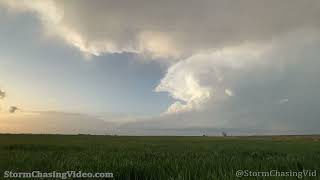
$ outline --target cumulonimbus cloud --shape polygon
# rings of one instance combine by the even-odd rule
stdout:
[[[167,112],[170,113],[188,111],[192,109],[201,109],[202,105],[213,98],[220,98],[226,95],[229,96],[233,96],[232,90],[228,88],[228,81],[225,80],[225,74],[229,71],[249,68],[261,62],[260,58],[271,49],[269,46],[261,46],[246,44],[241,46],[235,47],[224,48],[218,51],[196,54],[184,60],[177,63],[169,68],[167,73],[155,90],[158,92],[168,92],[174,99],[178,100],[169,107]]]
[[[194,57],[186,61],[179,62],[180,66],[173,71],[168,72],[161,84],[165,91],[169,93],[178,100],[172,106],[176,112],[181,112],[189,103],[193,103],[190,99],[191,95],[185,95],[189,88],[199,87],[198,91],[201,92],[201,87],[209,88],[212,93],[210,97],[197,102],[199,110],[191,109],[182,113],[167,113],[162,116],[135,124],[131,123],[126,127],[138,128],[145,127],[151,129],[186,129],[191,128],[195,130],[198,134],[211,128],[231,128],[231,133],[233,128],[239,128],[244,130],[257,129],[270,130],[275,132],[300,133],[307,133],[309,134],[319,132],[320,123],[319,119],[320,115],[318,108],[320,104],[320,97],[318,93],[320,90],[320,84],[318,78],[320,74],[319,48],[320,46],[320,33],[302,31],[289,34],[288,36],[275,40],[269,42],[270,46],[266,46],[262,52],[258,55],[254,55],[248,51],[242,48],[241,53],[221,53],[223,56],[214,56],[214,54],[210,54],[198,60]],[[183,81],[185,76],[192,74],[197,83],[194,87],[189,87],[189,85]],[[240,64],[224,63],[228,61],[219,61],[220,58],[229,58],[236,62],[241,62]],[[217,74],[212,67],[214,67],[222,72]],[[205,129],[200,132],[199,127]]]
[[[148,0],[122,1],[116,1],[110,0],[102,1],[70,0],[66,1],[44,0],[25,1],[13,0],[0,0],[0,5],[7,7],[11,11],[18,12],[33,13],[42,21],[46,34],[58,37],[70,45],[78,49],[88,56],[98,56],[105,53],[130,52],[153,57],[160,57],[171,60],[175,60],[165,76],[155,90],[168,92],[177,101],[168,108],[168,112],[178,112],[201,108],[207,101],[237,94],[232,88],[231,81],[226,80],[234,73],[227,73],[236,69],[243,69],[244,71],[258,62],[267,61],[265,54],[272,50],[276,44],[271,42],[291,32],[301,31],[304,38],[311,37],[309,32],[319,32],[320,22],[320,1],[284,0],[280,1],[276,0],[263,1],[251,0],[235,1],[229,0],[204,0],[200,1],[188,0],[174,0],[152,1]],[[309,28],[313,31],[303,31]]]

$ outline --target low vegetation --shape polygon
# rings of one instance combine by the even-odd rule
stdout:
[[[114,179],[135,179],[139,180],[148,179],[223,179],[238,179],[235,175],[237,170],[267,171],[275,169],[281,171],[300,171],[304,169],[315,170],[320,171],[320,142],[318,137],[314,136],[243,137],[134,137],[112,136],[68,135],[0,135],[0,169],[2,174],[7,170],[27,172],[37,170],[45,172],[54,171],[63,171],[72,170],[86,172],[112,172],[114,175]],[[283,177],[280,179],[298,179],[291,177]],[[313,179],[308,176],[303,179]],[[273,177],[268,179],[278,179]]]

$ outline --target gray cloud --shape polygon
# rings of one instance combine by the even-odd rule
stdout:
[[[281,1],[274,0],[268,1],[258,1],[254,0],[234,1],[229,0],[225,1],[208,0],[200,1],[187,0],[161,1],[137,0],[139,1],[58,1],[58,7],[64,10],[64,22],[80,32],[88,41],[99,41],[104,40],[113,42],[119,47],[123,47],[130,46],[134,48],[137,46],[140,36],[145,32],[152,32],[152,36],[157,36],[158,33],[162,34],[172,40],[176,50],[184,54],[189,54],[206,49],[219,48],[228,45],[237,45],[247,41],[251,41],[268,40],[275,36],[302,28],[319,28],[320,9],[320,2],[316,1],[287,0]]]
[[[56,34],[70,44],[89,54],[98,55],[102,53],[119,52],[126,52],[149,53],[155,55],[179,58],[210,49],[214,49],[242,44],[244,42],[254,42],[268,40],[276,36],[300,29],[309,28],[319,29],[320,8],[320,2],[313,0],[308,1],[294,0],[286,0],[280,1],[276,0],[262,1],[250,0],[236,1],[204,0],[200,1],[186,0],[175,0],[153,1],[147,0],[125,1],[114,1],[110,0],[104,1],[97,0],[93,1],[78,0],[62,1],[48,1],[3,1],[6,6],[18,11],[26,11],[34,13],[41,19],[49,34]]]

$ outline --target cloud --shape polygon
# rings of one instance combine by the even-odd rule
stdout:
[[[37,133],[50,134],[54,133],[63,134],[112,134],[112,124],[104,121],[96,117],[83,114],[71,113],[48,111],[38,111],[36,112],[24,112],[13,114],[0,114],[1,121],[0,124],[0,129],[2,133]]]
[[[224,74],[229,74],[235,70],[240,70],[250,68],[257,64],[261,63],[260,58],[271,49],[270,46],[261,46],[250,44],[245,44],[241,46],[224,48],[217,51],[196,54],[184,60],[182,60],[173,65],[168,69],[167,73],[155,90],[157,92],[168,92],[173,98],[179,100],[174,103],[168,108],[168,112],[172,113],[173,112],[187,111],[193,109],[201,109],[201,106],[214,97],[219,101],[222,95],[226,94],[232,97],[233,93],[228,88],[228,82],[224,79],[229,77]]]
[[[176,112],[185,111],[189,110],[193,108],[198,108],[200,104],[210,97],[210,88],[200,86],[199,82],[192,76],[192,72],[188,72],[188,69],[184,68],[182,71],[178,71],[180,68],[178,63],[177,66],[173,66],[169,68],[168,73],[161,81],[161,82],[154,91],[159,92],[165,92],[165,91],[169,92],[172,97],[176,99],[180,100],[171,105],[168,110],[168,113]],[[183,104],[179,101],[182,101],[186,104]]]
[[[0,90],[0,99],[4,99],[6,97],[6,93],[4,91]]]
[[[245,42],[253,42],[269,40],[274,37],[303,28],[313,28],[318,29],[320,24],[318,20],[320,16],[319,6],[320,2],[314,1],[286,0],[282,1],[272,0],[266,2],[250,0],[235,2],[236,1],[205,0],[197,2],[191,0],[183,1],[178,0],[170,1],[151,1],[147,0],[127,1],[95,1],[75,0],[65,1],[43,0],[25,1],[13,0],[9,1],[1,0],[1,4],[16,12],[32,12],[42,21],[47,33],[59,37],[72,46],[76,47],[85,54],[98,56],[104,53],[125,52],[130,52],[174,59],[185,57],[207,50],[213,50],[229,46],[236,46]]]
[[[99,56],[105,53],[118,53],[129,52],[153,58],[167,59],[171,62],[166,74],[155,89],[156,92],[167,92],[175,101],[169,105],[165,113],[147,122],[143,119],[143,124],[136,122],[142,127],[174,127],[179,128],[183,127],[202,126],[240,128],[265,128],[281,130],[308,129],[319,130],[318,109],[320,100],[318,94],[320,85],[317,80],[320,74],[319,69],[319,53],[320,1],[282,0],[258,1],[254,0],[234,1],[207,0],[197,1],[188,0],[158,1],[143,0],[129,1],[84,1],[80,0],[56,1],[6,1],[0,0],[0,3],[10,11],[22,13],[32,13],[42,22],[46,35],[59,38],[71,46],[76,48],[87,56]]]
[[[11,1],[0,1],[10,10],[18,12],[32,12],[42,21],[47,33],[59,37],[69,44],[77,48],[87,56],[98,56],[104,53],[131,52],[154,57],[163,57],[176,60],[168,70],[167,74],[156,88],[155,92],[168,92],[176,101],[169,107],[167,113],[185,111],[196,108],[201,110],[200,106],[213,97],[217,98],[222,94],[233,95],[224,80],[226,72],[251,67],[258,63],[264,63],[261,57],[272,50],[274,45],[273,40],[294,32],[309,29],[313,31],[318,31],[320,26],[319,20],[320,14],[318,10],[320,2],[316,1],[303,2],[299,0],[286,0],[281,2],[274,0],[266,2],[247,0],[239,2],[227,1],[206,0],[199,2],[178,0],[170,1],[151,1],[145,0],[125,1],[55,1],[51,0],[43,1]],[[310,33],[306,30],[303,34]]]
[[[320,115],[318,110],[320,99],[319,95],[320,85],[318,78],[320,74],[319,65],[320,67],[319,56],[320,38],[319,33],[300,31],[273,40],[268,43],[259,54],[251,53],[257,51],[248,51],[244,48],[235,48],[239,51],[230,51],[194,56],[176,64],[173,71],[169,71],[160,84],[162,88],[179,101],[169,107],[169,112],[172,107],[178,112],[193,101],[192,94],[199,94],[202,88],[209,89],[210,95],[204,99],[199,96],[197,98],[200,108],[191,108],[183,113],[170,113],[134,124],[129,124],[126,128],[159,129],[174,128],[178,129],[193,128],[235,128],[234,131],[242,130],[260,132],[266,131],[293,133],[314,133],[320,130],[319,119]],[[197,84],[188,85],[184,78],[191,74]],[[235,91],[236,95],[230,96]],[[185,95],[189,91],[193,93]],[[225,52],[233,52],[229,54]],[[194,89],[198,91],[190,91]]]

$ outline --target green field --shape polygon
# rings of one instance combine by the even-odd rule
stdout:
[[[25,172],[37,170],[45,172],[54,171],[63,171],[72,170],[86,172],[112,172],[115,179],[224,179],[238,179],[235,174],[236,170],[267,171],[273,170],[286,171],[300,171],[304,169],[314,170],[318,170],[318,177],[305,177],[301,179],[320,179],[320,144],[319,137],[313,136],[285,136],[253,137],[136,137],[114,136],[68,135],[0,135],[0,167],[2,175],[4,171],[11,170],[17,172]],[[270,178],[259,178],[253,177],[250,179],[298,179],[294,177]],[[249,179],[246,177],[239,179]]]

